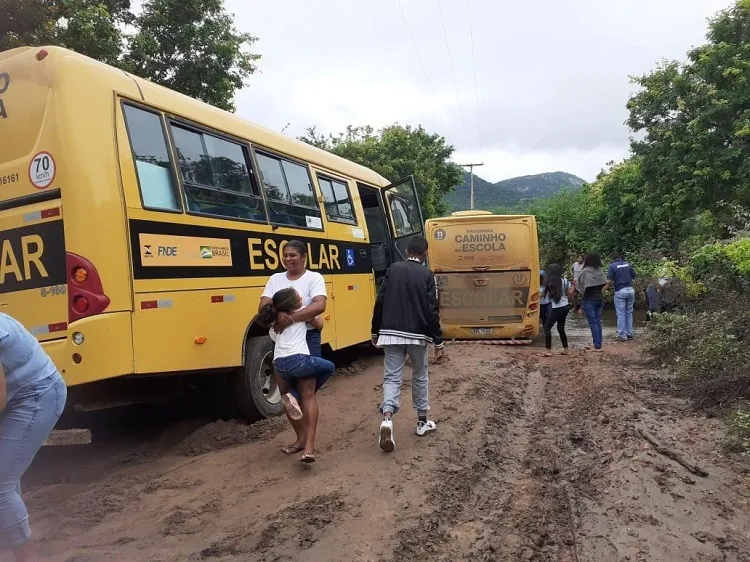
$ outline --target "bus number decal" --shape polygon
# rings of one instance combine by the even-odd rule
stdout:
[[[58,296],[65,295],[67,291],[67,285],[56,285],[49,287],[44,287],[39,291],[42,297],[54,296]]]

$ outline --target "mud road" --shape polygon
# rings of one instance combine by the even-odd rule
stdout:
[[[44,560],[69,561],[129,560],[138,561],[443,561],[526,560],[549,561],[750,561],[750,473],[748,466],[721,453],[722,422],[698,417],[679,400],[655,393],[650,382],[661,374],[646,368],[637,342],[610,346],[599,355],[575,348],[568,357],[540,358],[538,348],[450,345],[450,362],[431,368],[432,415],[439,429],[423,439],[414,434],[414,414],[406,407],[396,419],[396,452],[384,455],[377,447],[380,368],[377,356],[342,370],[321,393],[318,462],[308,467],[279,451],[293,437],[281,419],[266,420],[250,426],[235,422],[187,421],[142,434],[113,438],[81,448],[45,448],[23,484]],[[655,437],[666,451],[676,452],[708,475],[698,475],[656,450],[642,435]],[[407,406],[410,402],[408,379],[403,384]]]

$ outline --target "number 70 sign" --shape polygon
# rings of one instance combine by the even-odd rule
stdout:
[[[51,154],[47,152],[38,152],[32,159],[29,166],[29,179],[34,186],[39,189],[46,189],[53,181],[56,174],[56,169],[55,162]]]

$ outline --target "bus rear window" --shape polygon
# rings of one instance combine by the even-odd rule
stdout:
[[[144,208],[164,210],[181,211],[182,207],[177,196],[171,171],[171,164],[161,119],[159,115],[145,110],[124,104],[123,109],[140,188],[141,196]]]

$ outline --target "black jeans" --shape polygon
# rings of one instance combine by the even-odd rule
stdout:
[[[552,336],[551,331],[555,324],[557,324],[557,328],[562,344],[563,348],[567,349],[568,345],[567,336],[565,332],[565,323],[569,310],[569,306],[564,306],[560,307],[554,307],[550,309],[547,319],[544,325],[545,343],[547,350],[551,349]]]

